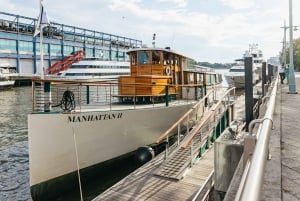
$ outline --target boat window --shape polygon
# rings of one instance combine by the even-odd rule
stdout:
[[[175,56],[175,64],[174,62],[175,66],[180,66],[179,63],[179,57],[177,56]]]
[[[160,51],[153,51],[152,54],[152,64],[160,64]]]
[[[188,84],[194,83],[194,74],[192,73],[188,73]]]
[[[164,61],[164,65],[170,64],[170,58],[169,60],[170,54],[169,52],[164,52],[163,57]]]
[[[198,83],[202,83],[203,82],[203,78],[202,74],[197,73],[196,76],[196,80],[197,78],[196,82]]]
[[[136,65],[137,63],[137,54],[138,53],[135,52],[131,53],[130,57],[131,55],[131,63],[132,65]]]
[[[150,57],[150,52],[148,51],[140,51],[139,54],[139,64],[149,64],[150,63],[150,59],[149,61]]]
[[[244,69],[242,68],[240,69],[230,69],[229,72],[244,72]]]

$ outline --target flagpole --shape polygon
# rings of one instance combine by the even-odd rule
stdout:
[[[40,73],[41,79],[44,79],[44,72],[43,68],[44,62],[43,60],[44,60],[43,56],[44,58],[43,47],[43,24],[41,24],[40,27],[40,63],[39,67],[40,69]],[[42,1],[44,0],[40,0],[40,13],[42,16]]]

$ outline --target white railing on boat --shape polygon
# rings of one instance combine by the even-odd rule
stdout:
[[[32,89],[32,112],[70,112],[71,110],[77,112],[88,111],[89,109],[110,110],[114,108],[122,109],[122,106],[128,109],[135,109],[138,107],[153,107],[159,104],[163,107],[167,100],[171,103],[178,103],[183,101],[188,102],[195,101],[204,96],[206,89],[208,90],[212,87],[216,87],[215,79],[207,85],[205,91],[202,85],[179,85],[177,86],[183,89],[185,98],[179,97],[178,93],[167,94],[168,98],[167,99],[165,94],[153,95],[119,95],[119,87],[117,81],[89,80],[67,80],[55,79],[41,79],[37,78],[33,80]],[[73,96],[73,101],[66,103],[65,97],[66,91]],[[139,84],[128,84],[128,87],[135,88]],[[66,107],[69,103],[70,108]],[[72,97],[66,97],[69,99]]]

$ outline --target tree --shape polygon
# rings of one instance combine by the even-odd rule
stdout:
[[[300,71],[300,38],[296,38],[298,39],[294,39],[293,42],[294,47],[293,50],[294,67],[295,71]],[[289,47],[287,47],[286,50],[286,62],[288,65],[290,61],[289,54]],[[281,63],[283,60],[283,52],[280,52]]]

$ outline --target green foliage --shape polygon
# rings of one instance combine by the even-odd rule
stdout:
[[[214,63],[205,62],[197,62],[197,65],[208,67],[213,68],[219,69],[230,68],[231,64]]]
[[[298,39],[294,39],[293,44],[293,53],[294,67],[295,71],[300,71],[300,38],[296,38]],[[289,59],[290,61],[289,54],[289,47],[287,47],[286,50],[286,63],[289,64]],[[280,59],[282,63],[283,60],[283,52],[280,52]]]

